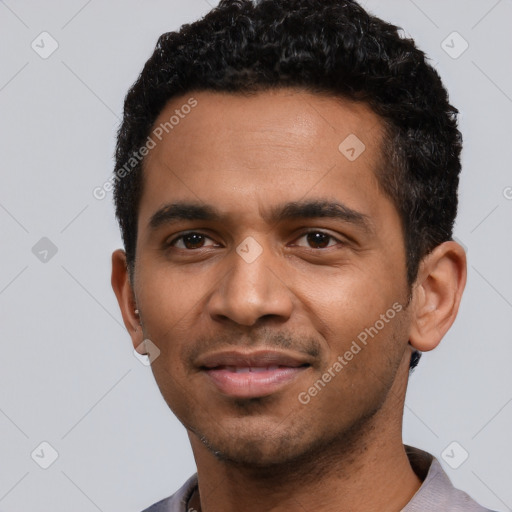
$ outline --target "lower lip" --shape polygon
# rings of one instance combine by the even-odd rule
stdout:
[[[307,367],[278,367],[280,368],[259,371],[239,372],[235,372],[224,368],[220,368],[205,370],[205,372],[222,393],[229,396],[239,398],[253,398],[267,396],[272,394],[279,390],[296,378],[301,372],[307,369]]]

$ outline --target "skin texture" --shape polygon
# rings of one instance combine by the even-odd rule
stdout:
[[[196,495],[190,505],[207,512],[241,510],[397,510],[403,508],[422,483],[410,468],[402,443],[401,428],[410,357],[413,348],[427,352],[436,346],[455,319],[466,278],[465,251],[455,242],[445,242],[424,258],[409,302],[402,226],[395,206],[379,187],[374,173],[380,162],[382,121],[365,105],[293,89],[280,89],[247,96],[200,91],[170,101],[155,124],[165,121],[193,95],[198,104],[145,158],[144,187],[140,204],[134,282],[130,282],[122,249],[113,253],[112,284],[134,347],[143,352],[142,340],[149,339],[161,351],[151,367],[165,401],[187,429],[198,468],[200,500]],[[291,381],[268,396],[237,399],[220,392],[198,364],[202,356],[226,349],[244,350],[269,349],[282,351],[310,364]],[[336,201],[363,215],[365,225],[329,217],[270,219],[270,213],[284,203],[299,201]],[[366,328],[373,326],[395,303],[402,309],[388,321],[306,405],[297,396],[315,385]],[[150,228],[151,217],[164,206],[181,200],[214,207],[223,215],[219,220],[180,220]],[[350,133],[365,143],[365,151],[351,162],[337,148]],[[249,237],[256,241],[262,253],[250,264],[235,250]],[[169,243],[190,231],[206,236],[192,239]],[[326,233],[310,238],[308,231]]]

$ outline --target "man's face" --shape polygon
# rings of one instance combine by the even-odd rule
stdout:
[[[379,188],[375,175],[380,159],[382,124],[365,105],[288,89],[247,96],[202,92],[171,100],[154,125],[165,122],[193,96],[198,102],[147,155],[139,214],[134,287],[144,335],[162,351],[151,366],[164,398],[182,423],[220,457],[248,464],[269,464],[292,460],[355,431],[393,399],[393,384],[406,382],[409,356],[406,264],[401,222],[395,207]],[[398,406],[393,417],[402,418]]]

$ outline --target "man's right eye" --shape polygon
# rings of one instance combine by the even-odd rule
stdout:
[[[217,245],[211,238],[201,233],[195,232],[189,232],[176,237],[166,244],[169,247],[175,247],[180,249],[189,250],[200,249],[204,247],[209,247]],[[214,242],[212,245],[205,245],[207,240]]]

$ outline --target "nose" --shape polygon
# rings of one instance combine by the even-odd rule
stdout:
[[[230,269],[219,282],[209,298],[207,308],[212,319],[219,322],[231,321],[244,326],[253,326],[264,318],[272,318],[284,322],[290,317],[293,308],[292,293],[279,275],[278,265],[276,261],[277,255],[272,255],[270,249],[264,249],[260,255],[254,260],[246,259],[234,250],[230,257]]]

